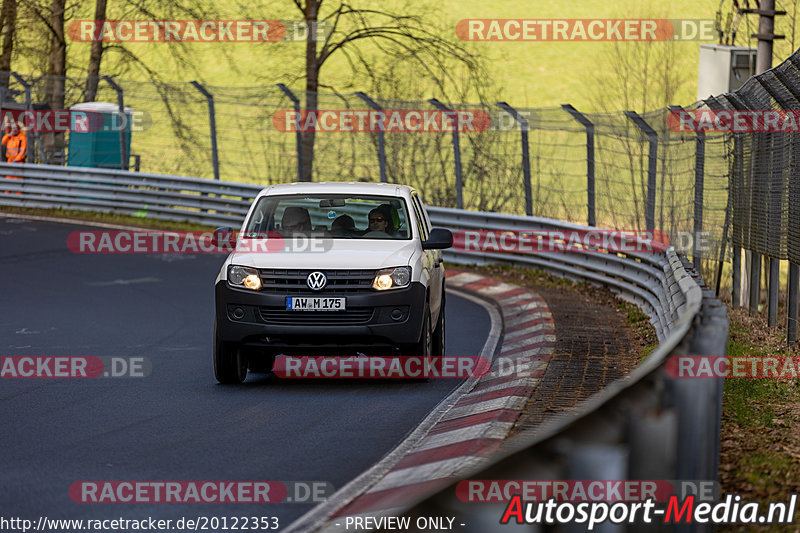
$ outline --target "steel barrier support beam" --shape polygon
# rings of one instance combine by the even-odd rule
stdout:
[[[595,169],[594,124],[582,113],[569,104],[565,104],[560,106],[585,128],[586,132],[587,184],[587,225],[592,226],[596,226],[595,183]]]
[[[378,153],[380,177],[380,180],[383,184],[387,182],[386,162],[385,139],[385,133],[382,128],[379,128],[377,133],[378,139]],[[382,107],[370,97],[363,92],[359,91],[354,93],[373,109],[382,112],[384,111]]]
[[[749,308],[752,313],[758,313],[759,309],[758,308],[760,301],[760,292],[761,288],[760,284],[761,280],[761,254],[755,252],[751,252],[751,263],[749,295]]]
[[[655,231],[655,202],[657,163],[658,140],[658,135],[652,127],[634,111],[625,111],[624,113],[648,138],[649,147],[648,160],[648,180],[647,195],[645,217],[647,231]]]
[[[463,209],[463,181],[461,157],[460,142],[458,127],[454,127],[452,135],[453,139],[453,145],[456,185],[456,205],[457,209]],[[428,102],[438,109],[447,112],[454,112],[434,97],[428,100]]]
[[[520,126],[521,130],[522,163],[523,175],[523,182],[525,197],[525,211],[527,216],[533,216],[530,163],[529,152],[529,125],[528,120],[524,117],[515,109],[506,102],[497,102],[496,105],[511,115]]]
[[[301,128],[298,128],[296,134],[297,165],[298,177],[298,182],[303,182],[302,134]],[[292,101],[294,109],[300,117],[300,101],[288,87],[282,83],[279,83],[275,85]]]
[[[768,303],[768,326],[773,327],[777,326],[779,287],[779,273],[780,261],[773,258],[769,258]]]
[[[798,303],[800,299],[800,265],[789,262],[788,290],[787,307],[787,342],[797,342],[798,338]]]
[[[212,157],[212,161],[215,181],[220,179],[219,170],[219,165],[217,141],[215,115],[214,96],[204,88],[201,84],[196,81],[189,82],[206,98],[208,106],[210,129],[210,134]]]

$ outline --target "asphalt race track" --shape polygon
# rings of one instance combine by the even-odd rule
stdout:
[[[311,504],[89,504],[72,502],[67,490],[75,481],[323,481],[338,489],[385,455],[461,381],[443,378],[426,383],[395,381],[290,381],[252,372],[243,386],[218,386],[212,371],[213,284],[223,255],[88,255],[69,252],[66,242],[69,232],[96,228],[0,217],[0,302],[0,356],[33,355],[144,357],[153,367],[149,377],[78,379],[0,379],[0,417],[2,437],[0,498],[3,516],[94,519],[257,516],[279,517],[280,529],[311,508]],[[484,308],[450,293],[447,300],[447,354],[479,354],[491,326]]]

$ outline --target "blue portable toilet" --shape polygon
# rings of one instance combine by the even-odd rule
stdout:
[[[68,145],[68,156],[67,165],[76,166],[121,169],[120,130],[124,128],[125,136],[125,152],[130,159],[132,116],[131,107],[125,107],[124,112],[125,118],[121,120],[118,104],[102,102],[88,102],[75,105],[71,107],[72,117]],[[87,119],[83,120],[79,112],[87,113]]]

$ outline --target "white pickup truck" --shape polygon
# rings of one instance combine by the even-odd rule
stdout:
[[[216,311],[214,327],[213,356],[215,376],[220,383],[242,383],[249,370],[270,371],[275,355],[285,350],[332,350],[344,347],[379,347],[410,355],[444,355],[445,334],[445,275],[441,249],[452,247],[452,234],[448,229],[432,228],[420,196],[412,187],[378,183],[296,183],[266,187],[255,197],[236,241],[236,248],[222,265],[215,287]],[[233,230],[221,227],[220,233]]]

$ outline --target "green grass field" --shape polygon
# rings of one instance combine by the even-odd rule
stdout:
[[[610,87],[598,87],[593,78],[614,67],[608,63],[615,45],[608,42],[468,42],[468,50],[486,60],[490,93],[496,100],[503,100],[520,107],[549,107],[568,102],[585,111],[595,111],[595,94]],[[176,55],[176,46],[159,42],[126,45],[165,81],[186,81],[197,79],[214,86],[260,86],[283,82],[295,87],[302,87],[304,43],[260,44],[243,43],[235,44],[202,43],[184,45]],[[474,0],[444,0],[440,2],[405,2],[394,0],[389,2],[355,2],[359,6],[387,8],[402,13],[419,13],[441,35],[454,37],[457,21],[472,18],[659,18],[714,19],[719,0],[616,0],[612,1],[582,0],[559,2],[509,0],[487,3]],[[647,67],[655,77],[666,67],[685,74],[686,79],[676,91],[673,103],[688,104],[695,100],[699,42],[674,43],[677,62],[669,67],[655,63]],[[220,17],[297,20],[299,13],[290,1],[266,2],[264,8],[248,7],[254,5],[236,1],[212,0]],[[321,77],[324,83],[341,90],[367,87],[368,83],[363,68],[352,69],[343,55],[336,54],[323,68]],[[89,50],[88,43],[70,42],[68,52],[75,66],[69,75],[80,76]],[[409,93],[437,96],[432,85],[426,87],[422,80],[419,85],[408,85]],[[92,18],[92,2],[87,2],[75,11],[75,18]],[[394,58],[372,52],[367,52],[376,66],[391,63]],[[119,56],[112,51],[105,58],[107,71],[115,71]],[[124,77],[145,80],[141,72],[131,70]],[[125,18],[126,14],[114,12],[113,2],[108,18]],[[191,65],[181,64],[177,56],[187,56]],[[779,50],[776,61],[787,53]],[[467,87],[468,92],[474,99],[478,96]],[[634,43],[621,43],[623,47],[638,45]],[[25,72],[19,64],[17,70]]]

